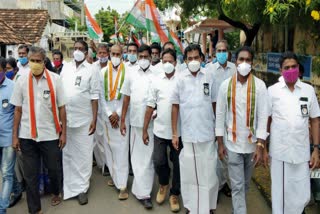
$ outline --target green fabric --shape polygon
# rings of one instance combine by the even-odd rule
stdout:
[[[110,98],[109,99],[108,92],[109,92],[108,85],[109,81],[108,83],[108,75],[109,71],[107,69],[104,75],[104,82],[105,98],[108,102]],[[123,65],[122,68],[121,73],[120,88],[120,90],[122,86],[124,81],[125,73],[125,65]],[[116,99],[120,100],[122,95],[119,91],[117,98]]]

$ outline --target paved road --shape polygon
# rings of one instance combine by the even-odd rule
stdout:
[[[101,175],[100,171],[95,167],[93,171],[93,175],[91,181],[91,187],[89,191],[89,203],[83,207],[79,205],[76,199],[67,200],[62,202],[59,206],[53,207],[50,204],[50,197],[46,196],[42,198],[42,207],[45,214],[90,214],[104,214],[108,213],[117,214],[126,214],[130,213],[137,214],[149,213],[159,214],[170,213],[168,201],[160,206],[155,203],[155,196],[157,188],[156,183],[152,196],[154,204],[153,210],[149,211],[145,210],[135,198],[130,193],[129,199],[125,201],[119,201],[117,198],[118,194],[115,189],[106,185],[107,178]],[[270,214],[271,211],[260,193],[254,184],[252,182],[248,198],[248,213]],[[231,213],[231,202],[230,198],[222,196],[218,204],[217,210],[216,214],[227,214]],[[27,213],[26,195],[24,195],[21,201],[14,207],[8,210],[8,214],[20,214]],[[132,177],[130,177],[129,188],[131,187],[131,183]],[[183,209],[180,213],[185,213]]]

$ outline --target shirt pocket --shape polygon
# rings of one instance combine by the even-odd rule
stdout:
[[[12,111],[13,106],[10,104],[10,99],[8,98],[3,98],[1,101],[1,110],[2,112],[7,113],[11,111]]]

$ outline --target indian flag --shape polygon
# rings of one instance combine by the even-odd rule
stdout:
[[[101,29],[97,23],[93,18],[90,13],[86,5],[84,5],[86,18],[86,23],[88,31],[89,37],[92,39],[97,39],[95,40],[102,39],[103,37],[103,33]]]
[[[182,44],[178,37],[174,32],[170,30],[169,39],[170,41],[174,43],[175,47],[176,50],[178,54],[183,54],[183,50],[184,52]]]
[[[143,0],[137,0],[133,7],[129,13],[125,20],[132,25],[138,28],[142,29],[146,29],[146,25],[145,10],[145,1]]]

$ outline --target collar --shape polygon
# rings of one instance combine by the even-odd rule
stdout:
[[[144,72],[140,66],[138,70],[139,71],[140,71],[144,73],[148,73],[152,71],[150,70],[151,64],[148,69],[145,71]]]
[[[44,78],[47,79],[46,72],[44,71],[40,79]],[[33,74],[32,73],[32,78],[35,78]],[[47,70],[48,72],[49,74],[49,70]],[[31,73],[31,70],[30,71]]]
[[[294,88],[299,87],[297,88],[302,88],[302,83],[300,79],[298,77],[298,79],[295,84],[294,87]],[[280,76],[279,81],[280,79],[279,83],[281,87],[281,88],[288,87],[285,82],[283,78],[281,82],[280,78],[281,78]]]
[[[223,66],[218,62],[214,63],[217,64],[217,69],[224,69],[224,70],[228,68],[231,68],[231,65],[229,61],[227,61],[227,64],[225,68],[223,68]]]
[[[86,59],[79,65],[79,67],[77,68],[84,66],[85,67],[87,67],[92,64],[88,63]],[[72,60],[72,65],[76,67],[76,63],[75,60]]]
[[[161,74],[161,79],[168,79],[168,78],[165,73],[164,70]],[[169,80],[171,80],[175,78],[177,72],[176,69],[173,75]]]
[[[203,74],[204,76],[205,72],[205,69],[201,67],[200,66],[200,71],[197,72],[199,73],[195,76],[198,76],[198,74]],[[187,68],[187,72],[185,72],[186,74],[186,76],[193,76],[190,70]]]

